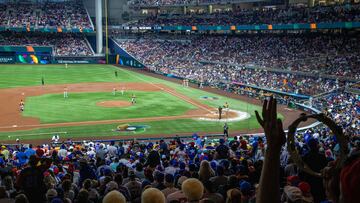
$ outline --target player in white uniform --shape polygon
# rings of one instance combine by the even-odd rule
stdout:
[[[20,110],[20,111],[24,111],[25,102],[24,104],[23,100],[21,100],[19,104]]]
[[[58,143],[59,139],[60,139],[59,135],[55,134],[52,138],[52,142],[54,143]]]
[[[134,104],[136,103],[136,97],[134,93],[131,98],[131,103]]]
[[[68,90],[66,86],[64,89],[64,98],[68,98]]]

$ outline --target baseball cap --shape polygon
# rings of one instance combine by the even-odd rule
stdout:
[[[297,176],[288,176],[287,178],[287,182],[288,182],[293,186],[297,186],[300,181],[300,178]]]
[[[251,184],[249,182],[245,181],[240,181],[240,189],[242,193],[248,194],[250,192],[251,188]]]
[[[302,192],[303,193],[305,194],[310,192],[311,191],[311,187],[309,183],[302,181],[304,182],[300,182],[298,185],[299,188]]]
[[[147,180],[144,180],[142,183],[141,187],[144,188],[149,185],[151,185],[151,182]]]

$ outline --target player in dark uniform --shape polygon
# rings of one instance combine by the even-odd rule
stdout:
[[[227,123],[225,123],[223,128],[223,132],[224,136],[228,137],[229,136],[228,131],[229,127],[228,127]]]
[[[115,77],[118,77],[118,73],[119,72],[115,71]]]
[[[44,77],[42,77],[41,82],[43,86],[45,84]]]
[[[222,107],[220,106],[218,108],[219,118],[221,121],[222,115]]]

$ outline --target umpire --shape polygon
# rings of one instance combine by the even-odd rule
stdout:
[[[220,105],[218,108],[219,116],[219,120],[221,120],[222,116],[222,109],[223,109]]]

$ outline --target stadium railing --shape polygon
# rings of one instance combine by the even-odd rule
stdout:
[[[330,23],[306,23],[284,24],[269,24],[247,25],[211,25],[213,26],[207,25],[194,25],[190,26],[186,25],[168,26],[164,26],[157,24],[150,26],[127,26],[121,28],[127,30],[150,30],[161,31],[159,30],[166,31],[236,31],[240,30],[244,31],[249,30],[306,30],[329,29],[351,29],[360,28],[360,22],[334,22]]]

